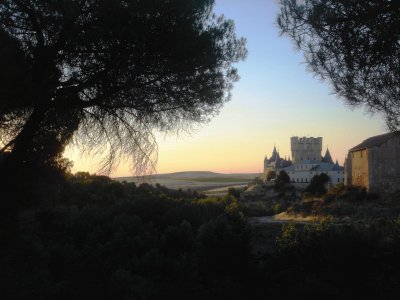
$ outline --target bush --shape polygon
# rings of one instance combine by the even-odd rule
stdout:
[[[0,263],[3,267],[0,271],[0,299],[78,299],[82,298],[107,299],[172,299],[181,298],[204,299],[216,293],[235,293],[242,285],[239,279],[249,260],[249,232],[237,201],[232,195],[220,198],[202,198],[195,194],[169,190],[160,186],[153,187],[147,184],[119,183],[104,177],[82,174],[67,181],[56,206],[21,212],[20,232],[12,245],[2,246]],[[231,282],[232,286],[228,289],[219,289],[217,282]],[[213,276],[220,271],[219,277]]]
[[[365,299],[396,299],[399,286],[398,273],[392,272],[400,267],[400,219],[392,221],[383,218],[366,226],[345,225],[339,226],[332,224],[329,220],[306,226],[302,229],[294,224],[283,225],[281,235],[277,240],[277,255],[265,265],[268,281],[272,284],[276,284],[277,289],[273,289],[271,296],[273,298],[278,296],[283,298],[294,297],[302,298],[330,293],[334,299],[355,298],[361,297]],[[283,296],[279,288],[288,284],[293,285],[296,289],[285,290]]]
[[[313,195],[320,196],[326,193],[326,191],[327,191],[325,187],[328,182],[329,182],[330,178],[324,173],[322,173],[318,175],[314,175],[310,183],[306,188],[304,191],[309,193]]]

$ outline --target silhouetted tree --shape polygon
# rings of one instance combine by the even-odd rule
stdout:
[[[0,146],[0,152],[10,152],[0,165],[1,198],[0,221],[0,239],[15,236],[17,204],[26,201],[36,203],[42,199],[42,194],[56,195],[62,183],[59,166],[64,167],[62,154],[67,144],[73,139],[94,155],[100,155],[103,159],[99,169],[109,173],[124,155],[132,156],[132,169],[138,173],[152,169],[156,160],[157,146],[153,134],[154,130],[190,129],[190,124],[206,122],[229,98],[232,84],[239,78],[233,64],[246,56],[245,41],[236,37],[233,22],[213,13],[214,0],[149,0],[143,1],[121,0],[0,0]],[[37,194],[31,190],[45,191]],[[47,190],[54,186],[54,191]]]
[[[310,182],[310,184],[306,187],[305,192],[308,192],[314,195],[320,195],[325,194],[327,190],[326,190],[325,186],[329,181],[330,179],[328,175],[324,173],[322,173],[318,175],[314,175]]]
[[[364,105],[372,112],[380,111],[385,114],[387,124],[391,130],[400,130],[400,90],[398,86],[400,79],[400,2],[388,0],[368,0],[364,1],[352,0],[306,0],[302,1],[290,0],[281,0],[281,11],[278,18],[278,24],[284,34],[289,36],[295,43],[296,47],[304,53],[305,59],[311,71],[332,84],[335,93],[345,100],[349,105]]]
[[[276,179],[276,183],[279,184],[285,184],[290,183],[290,178],[288,174],[283,170],[281,170],[278,175]]]
[[[290,183],[290,178],[288,174],[283,170],[281,170],[276,178],[275,183],[275,189],[280,191],[284,188],[286,184]]]
[[[276,172],[274,171],[270,171],[272,170],[268,171],[267,175],[266,177],[267,181],[271,181],[271,180],[276,178]]]
[[[235,36],[233,22],[212,14],[214,0],[148,0],[144,1],[102,0],[6,0],[0,2],[0,81],[0,141],[4,146],[1,151],[11,150],[7,165],[11,169],[28,164],[51,165],[59,159],[65,147],[74,137],[95,154],[107,153],[100,168],[108,173],[118,163],[122,153],[133,157],[133,170],[142,171],[152,167],[156,157],[156,143],[152,133],[153,129],[168,130],[185,127],[192,123],[201,123],[217,112],[224,102],[228,100],[232,83],[239,78],[232,64],[246,57],[245,41]]]

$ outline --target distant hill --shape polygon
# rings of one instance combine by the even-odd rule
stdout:
[[[205,190],[218,187],[245,185],[247,184],[256,177],[260,175],[259,173],[244,173],[226,174],[207,171],[185,171],[181,172],[169,173],[140,177],[133,176],[129,177],[118,177],[113,179],[118,181],[137,182],[137,183],[146,182],[153,184],[158,183],[172,189],[180,189]]]
[[[223,173],[219,173],[208,171],[181,171],[183,172],[178,172],[158,174],[153,175],[149,176],[144,176],[143,179],[149,179],[149,178],[153,179],[162,178],[181,179],[188,178],[192,179],[201,178],[215,178],[219,177],[232,178],[255,179],[254,178],[261,175],[258,173],[231,173],[227,174]],[[120,181],[126,180],[129,181],[137,181],[139,177],[133,176],[127,177],[116,177],[112,179]]]
[[[160,177],[179,178],[194,178],[213,177],[218,177],[226,174],[222,174],[209,171],[183,171],[181,172],[168,173],[154,175]]]

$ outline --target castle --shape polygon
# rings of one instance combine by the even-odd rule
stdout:
[[[288,174],[292,183],[301,186],[305,186],[310,183],[311,179],[316,175],[323,173],[327,174],[330,179],[330,184],[343,183],[344,181],[344,171],[343,167],[339,165],[337,161],[334,163],[328,148],[327,149],[324,156],[321,156],[322,148],[322,137],[313,138],[315,137],[291,137],[291,151],[292,159],[281,158],[275,147],[270,158],[266,156],[264,160],[264,172],[266,176],[271,171],[275,171],[277,176],[282,169]]]

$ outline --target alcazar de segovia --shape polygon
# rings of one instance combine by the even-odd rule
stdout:
[[[324,156],[321,156],[322,148],[322,137],[299,137],[295,136],[291,138],[291,153],[292,159],[288,158],[281,158],[275,146],[270,159],[266,156],[264,160],[264,174],[267,175],[270,171],[274,171],[278,175],[280,171],[285,171],[289,176],[291,182],[302,187],[308,185],[313,177],[322,173],[329,175],[331,185],[344,182],[344,168],[337,163],[339,162],[334,163],[328,148],[327,148]]]

